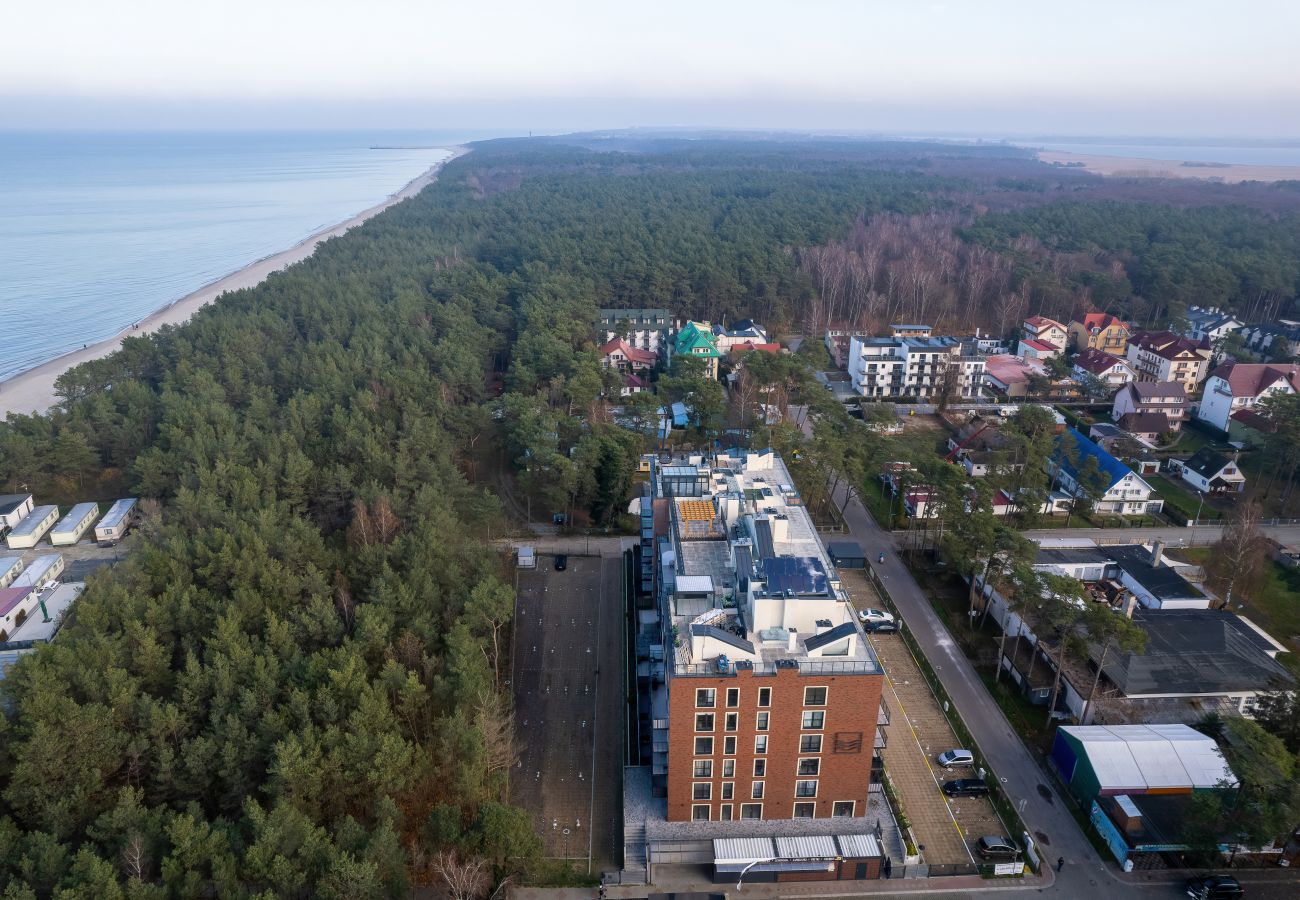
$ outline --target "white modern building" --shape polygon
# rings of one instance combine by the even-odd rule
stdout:
[[[1247,364],[1237,363],[1218,367],[1207,378],[1203,397],[1197,413],[1198,418],[1223,431],[1228,431],[1230,417],[1237,411],[1250,408],[1266,397],[1278,393],[1300,393],[1300,364]]]
[[[855,390],[864,397],[883,400],[909,399],[923,401],[937,399],[948,389],[954,399],[980,399],[985,361],[973,343],[964,343],[952,338],[890,338],[853,336],[850,341],[848,369]]]

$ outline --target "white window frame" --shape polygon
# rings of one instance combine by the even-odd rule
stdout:
[[[797,819],[816,819],[816,807],[817,805],[815,801],[797,800],[792,804],[792,818]],[[811,807],[811,814],[807,816],[799,816],[798,809],[802,806]]]
[[[693,777],[698,779],[713,778],[713,759],[698,759],[693,761]]]
[[[716,715],[713,713],[695,713],[695,732],[714,732],[716,725]],[[701,727],[701,721],[704,717],[708,717],[710,723],[708,727]]]
[[[756,780],[751,782],[751,799],[756,800],[763,800],[765,792],[765,782],[761,780]]]
[[[759,711],[756,716],[756,720],[755,727],[756,731],[765,731],[769,730],[770,722],[770,712],[766,711]]]
[[[769,687],[760,687],[758,693],[758,699],[757,706],[761,708],[766,708],[771,706],[772,689]]]
[[[853,817],[856,811],[856,800],[838,800],[832,802],[832,817]],[[835,812],[836,807],[848,803],[850,808],[847,816],[841,816]]]
[[[804,687],[804,697],[803,706],[809,706],[824,707],[828,705],[829,691],[828,686],[822,686],[814,685]],[[824,692],[822,702],[816,703],[809,701],[808,694],[810,690],[819,690]]]
[[[719,821],[733,821],[733,803],[723,803],[720,807],[720,816]]]
[[[724,737],[724,755],[731,756],[736,755],[736,746],[737,744],[735,735],[728,735]]]
[[[721,783],[720,799],[727,801],[734,800],[734,782],[730,781],[726,781]]]
[[[738,712],[728,712],[724,714],[724,732],[734,732],[738,731]]]
[[[754,751],[755,755],[763,755],[767,753],[768,745],[767,734],[755,736]]]
[[[716,708],[716,688],[697,688],[695,694],[695,708],[700,709],[711,709]],[[702,695],[707,696],[709,702],[701,703]]]
[[[711,804],[692,804],[692,821],[712,821],[711,816]],[[704,810],[704,816],[700,817],[697,815],[700,810]]]
[[[700,781],[692,783],[692,801],[712,801],[712,782],[708,781]],[[699,791],[700,787],[704,789],[705,796],[699,796]]]
[[[796,778],[815,778],[820,776],[820,757],[800,757],[797,764],[796,773]],[[800,770],[805,762],[809,762],[814,764],[816,771],[812,773],[802,773]]]
[[[726,708],[738,708],[740,704],[739,697],[740,693],[739,688],[726,688]],[[733,697],[735,698],[735,702],[733,702]]]
[[[694,756],[712,756],[714,749],[714,737],[696,737],[694,747]],[[706,740],[708,749],[705,751],[700,751],[701,742]]]
[[[817,795],[819,779],[807,778],[809,779],[797,779],[795,785],[795,797],[799,800],[815,799]],[[800,785],[808,782],[812,783],[814,792],[810,795],[800,793]]]
[[[806,710],[801,715],[801,730],[815,730],[820,731],[825,729],[825,710],[820,709],[816,710]],[[820,717],[820,724],[806,724],[810,721],[810,717]]]
[[[752,777],[757,779],[766,777],[766,773],[767,757],[760,757],[753,760]]]
[[[734,777],[735,765],[735,758],[731,759],[724,759],[722,766],[722,778],[730,778]]]
[[[763,803],[759,802],[757,803],[744,803],[740,804],[741,810],[741,820],[746,820],[761,821],[763,818]],[[758,817],[745,816],[746,810],[757,807],[758,813]]]
[[[824,742],[822,734],[804,734],[800,736],[800,746],[799,750],[801,754],[821,753]],[[816,740],[816,749],[805,749],[803,742],[807,740]]]

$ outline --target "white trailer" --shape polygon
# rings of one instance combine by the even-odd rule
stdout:
[[[14,528],[33,508],[33,498],[31,493],[0,495],[0,534],[6,529]]]
[[[17,556],[0,558],[0,588],[9,587],[23,569],[23,563],[21,557]]]
[[[137,510],[137,498],[127,498],[116,501],[95,527],[95,539],[102,546],[112,546],[124,537],[134,522]]]
[[[58,519],[58,506],[40,506],[35,508],[14,527],[5,538],[10,549],[29,549],[35,546]]]
[[[68,546],[77,544],[93,525],[99,514],[98,504],[89,502],[75,505],[51,530],[49,538],[51,545],[58,546]]]
[[[56,579],[65,570],[66,563],[62,554],[48,554],[35,558],[13,582],[12,587],[29,587],[37,591]]]

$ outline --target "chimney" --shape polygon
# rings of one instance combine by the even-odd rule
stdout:
[[[827,631],[831,630],[832,624],[830,620],[826,619],[821,619],[816,621],[815,626],[815,635],[820,635]]]
[[[1154,568],[1160,566],[1163,560],[1163,553],[1165,545],[1163,540],[1157,539],[1153,541],[1151,553],[1151,564]]]
[[[1131,619],[1138,604],[1136,593],[1128,592],[1126,596],[1124,610],[1126,618]]]
[[[793,627],[788,629],[788,650],[793,653],[798,651],[798,629]]]

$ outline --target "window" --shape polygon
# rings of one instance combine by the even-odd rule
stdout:
[[[822,748],[822,735],[803,735],[800,739],[800,753],[820,753]]]
[[[753,774],[757,779],[765,776],[766,759],[757,759],[753,761]]]
[[[733,817],[733,804],[722,804],[720,808],[720,821],[731,821]]]
[[[723,761],[722,770],[722,777],[727,778],[734,777],[735,765],[735,759],[728,759]]]
[[[800,802],[794,804],[794,811],[793,818],[806,818],[810,819],[815,817],[815,810],[816,804],[811,802]]]
[[[736,738],[733,736],[724,737],[724,755],[734,755],[736,752]]]
[[[762,803],[747,803],[741,805],[741,820],[762,820]]]
[[[693,784],[693,800],[711,800],[712,786],[711,782],[697,782]]]
[[[739,706],[739,688],[728,688],[726,694],[726,706],[730,708],[735,708]]]
[[[713,751],[713,738],[709,737],[696,737],[694,744],[694,754],[703,756],[712,755]]]
[[[697,708],[714,708],[716,700],[716,690],[712,688],[701,688],[696,690],[696,702],[695,704]]]
[[[712,731],[714,728],[714,715],[710,713],[695,714],[695,731]]]
[[[770,713],[766,712],[760,712],[757,714],[756,725],[756,730],[763,731],[768,730],[769,724]]]
[[[738,713],[733,712],[725,714],[725,730],[729,732],[733,732],[737,730],[738,726]]]
[[[818,782],[815,780],[801,780],[796,782],[796,797],[815,797],[817,794],[817,786]]]
[[[765,754],[767,751],[768,739],[766,735],[760,735],[755,737],[755,754]]]
[[[710,805],[706,804],[698,804],[692,806],[692,821],[710,821]]]
[[[734,789],[734,782],[723,782],[721,786],[721,799],[725,800],[729,800],[733,799]]]
[[[813,758],[800,759],[798,763],[798,770],[797,774],[800,776],[819,776],[820,759],[815,757]]]
[[[764,687],[759,689],[758,696],[758,701],[757,705],[760,707],[769,707],[771,704],[771,687]]]
[[[834,801],[832,808],[832,817],[852,817],[855,810],[855,801]]]
[[[807,687],[804,691],[804,706],[821,706],[826,705],[827,695],[827,687]]]
[[[752,799],[762,799],[764,794],[764,781],[754,781],[751,786],[751,795]]]
[[[712,760],[695,760],[693,768],[693,777],[698,778],[712,778],[712,768],[713,764]],[[802,760],[801,765],[800,774],[817,774],[816,772],[810,773],[804,773],[802,770]]]
[[[822,729],[824,726],[824,711],[805,711],[802,715],[802,729]]]

